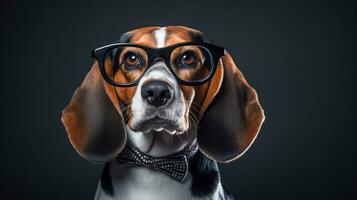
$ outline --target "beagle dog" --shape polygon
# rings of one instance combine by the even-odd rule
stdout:
[[[251,87],[235,64],[231,56],[224,48],[213,45],[200,31],[182,26],[168,26],[166,27],[147,27],[134,30],[123,34],[118,42],[93,50],[93,56],[96,60],[80,86],[63,112],[62,119],[72,145],[81,156],[93,163],[106,163],[96,191],[95,199],[103,200],[108,199],[180,199],[235,199],[222,187],[217,162],[227,163],[240,157],[251,145],[255,139],[264,120],[264,113],[255,90]]]

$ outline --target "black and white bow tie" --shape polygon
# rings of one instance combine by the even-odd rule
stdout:
[[[195,142],[183,151],[168,156],[162,157],[153,157],[145,154],[133,145],[127,142],[126,146],[121,153],[117,156],[116,160],[118,163],[125,164],[131,166],[142,166],[157,170],[171,177],[180,182],[184,182],[183,181],[187,175],[188,171],[188,161],[191,160],[198,150],[198,146],[196,142]]]

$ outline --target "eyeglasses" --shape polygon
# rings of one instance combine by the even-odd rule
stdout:
[[[104,79],[110,84],[117,87],[129,87],[137,85],[144,73],[155,63],[159,61],[163,61],[167,65],[169,69],[175,76],[179,84],[195,86],[205,83],[212,78],[216,70],[219,59],[225,54],[225,49],[221,47],[207,43],[185,42],[161,48],[152,48],[141,45],[129,43],[115,43],[92,50],[92,57],[98,60],[101,73]]]

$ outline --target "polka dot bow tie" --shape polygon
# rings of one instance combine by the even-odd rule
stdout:
[[[195,142],[183,151],[168,156],[162,157],[153,157],[145,154],[133,145],[127,142],[126,146],[116,159],[117,163],[125,164],[129,166],[139,166],[151,168],[161,172],[171,177],[180,182],[183,182],[188,172],[188,161],[191,160],[198,150],[198,146],[196,142]]]

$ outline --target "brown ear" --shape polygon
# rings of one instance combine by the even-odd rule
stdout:
[[[88,74],[79,88],[77,88],[70,102],[63,111],[62,116],[62,122],[66,129],[69,138],[73,146],[80,155],[93,163],[103,163],[116,157],[123,148],[126,141],[126,137],[122,118],[105,91],[104,81],[100,74],[98,64],[96,62]]]
[[[209,92],[205,101],[211,102],[201,120],[199,124],[197,139],[201,151],[209,157],[220,162],[229,162],[239,157],[248,149],[255,139],[265,118],[263,109],[259,103],[257,95],[254,89],[248,84],[243,75],[238,69],[230,55],[227,53],[222,58],[217,70],[222,75],[223,70],[223,79],[220,83],[220,77],[215,77],[211,81],[216,83],[210,85]],[[218,93],[211,92],[219,89]]]

